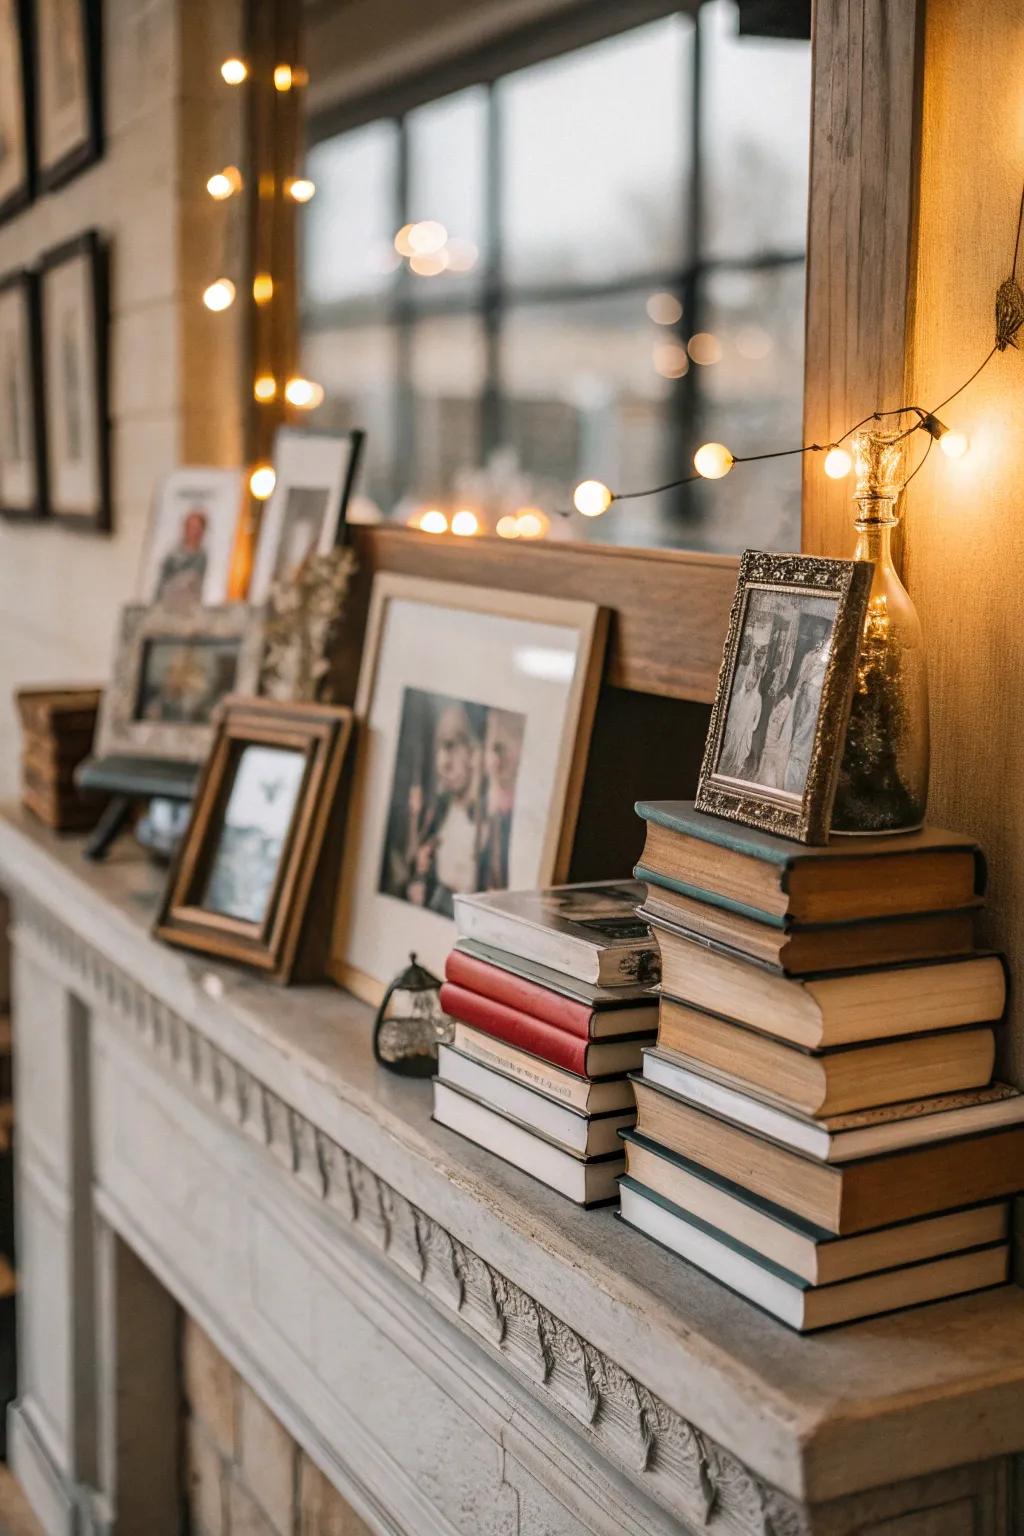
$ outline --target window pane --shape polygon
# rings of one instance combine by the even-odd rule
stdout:
[[[509,76],[498,84],[501,140],[503,267],[515,282],[592,280],[679,267],[683,260],[683,214],[689,159],[691,20],[674,16]]]
[[[704,256],[749,257],[771,252],[800,253],[805,247],[807,221],[811,71],[810,44],[802,41],[738,35],[738,8],[733,0],[710,0],[700,10],[702,93],[701,131],[702,153],[702,244]]]
[[[438,503],[450,510],[454,500],[479,501],[479,491],[474,482],[481,455],[480,412],[486,369],[482,326],[474,315],[420,319],[413,328],[410,367],[412,418],[412,453],[406,481],[406,499],[396,513],[407,517],[425,504]]]
[[[393,244],[395,232],[398,155],[398,130],[396,124],[387,119],[315,144],[307,158],[308,173],[317,185],[317,194],[302,216],[304,302],[317,305],[383,292],[393,284],[398,260]]]
[[[358,428],[368,433],[358,487],[366,515],[382,516],[389,512],[395,496],[394,473],[396,418],[397,347],[395,333],[385,325],[344,329],[307,330],[302,339],[302,373],[323,384],[326,399],[315,413],[314,428],[326,431],[346,431]]]
[[[474,87],[412,111],[407,118],[409,161],[409,199],[407,213],[408,221],[435,221],[441,224],[448,238],[438,254],[448,264],[439,275],[441,282],[430,281],[430,269],[415,282],[412,291],[415,298],[429,298],[449,290],[456,284],[464,287],[479,279],[486,253],[485,204],[487,93],[483,87]]]

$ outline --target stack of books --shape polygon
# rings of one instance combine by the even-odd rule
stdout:
[[[973,920],[985,879],[981,853],[969,839],[933,829],[888,838],[835,840],[825,848],[810,848],[698,813],[689,801],[638,805],[649,831],[637,874],[647,889],[641,913],[661,945],[659,1034],[634,1081],[639,1112],[635,1130],[624,1132],[628,1157],[620,1208],[623,1219],[799,1330],[808,1330],[1003,1283],[1008,1277],[1008,1197],[1024,1186],[1024,1097],[993,1079],[996,1025],[1005,1006],[1005,970],[1001,957],[973,948]]]
[[[22,804],[43,822],[59,831],[82,831],[94,827],[106,802],[82,798],[73,780],[77,767],[91,752],[101,694],[97,688],[37,688],[19,690],[15,696],[22,727]]]
[[[628,1074],[640,1067],[642,1046],[654,1042],[658,1003],[650,988],[657,979],[657,947],[647,923],[635,915],[644,887],[632,882],[605,883],[455,897],[457,942],[446,964],[440,1003],[455,1023],[452,1045],[441,1045],[434,1089],[434,1118],[585,1207],[614,1201],[625,1160],[619,1133],[636,1122],[635,1096]]]

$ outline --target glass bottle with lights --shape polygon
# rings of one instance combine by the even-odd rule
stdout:
[[[857,484],[854,499],[857,505],[855,558],[873,562],[874,569],[847,736],[832,819],[832,830],[838,833],[875,834],[905,832],[922,826],[926,812],[929,771],[929,722],[926,659],[921,624],[916,609],[894,566],[891,547],[892,532],[898,525],[898,501],[903,489],[903,436],[898,433],[863,432],[853,439]]]

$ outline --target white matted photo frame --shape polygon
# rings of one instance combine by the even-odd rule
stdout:
[[[742,557],[696,799],[697,809],[810,844],[827,843],[873,572],[872,563],[747,550]]]
[[[262,650],[262,613],[241,602],[214,607],[177,611],[158,606],[128,605],[122,609],[111,683],[104,691],[94,751],[97,757],[144,757],[199,764],[206,758],[213,739],[215,713],[229,694],[256,694]]]
[[[34,189],[34,135],[33,80],[31,68],[31,15],[30,0],[0,0],[0,224],[31,202]]]
[[[229,601],[233,555],[243,503],[244,476],[240,470],[201,466],[181,466],[160,480],[154,495],[138,587],[138,599],[144,603],[160,603],[169,607],[212,606]]]
[[[43,190],[54,190],[100,158],[103,146],[102,101],[102,0],[36,0],[35,31],[38,183]]]
[[[42,329],[43,386],[46,419],[47,485],[50,513],[70,526],[89,531],[109,531],[111,521],[108,397],[108,313],[107,250],[97,231],[91,230],[45,253],[39,262]]]
[[[551,885],[566,879],[604,654],[608,612],[593,604],[381,573],[374,579],[355,710],[359,735],[331,960],[331,976],[366,1000],[376,1002],[413,950],[428,967],[440,973],[454,938],[453,895],[461,892]]]
[[[21,269],[0,279],[0,516],[33,521],[47,515],[44,411],[42,398],[41,337],[38,282],[34,273]]]
[[[257,542],[249,594],[251,602],[265,604],[273,587],[294,578],[312,554],[327,554],[340,540],[363,439],[363,433],[327,434],[284,428],[277,433],[274,450],[275,488],[264,510]]]

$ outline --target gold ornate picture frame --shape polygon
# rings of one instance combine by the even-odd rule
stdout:
[[[697,809],[808,844],[827,843],[873,569],[870,563],[747,550],[742,557],[697,793]]]

